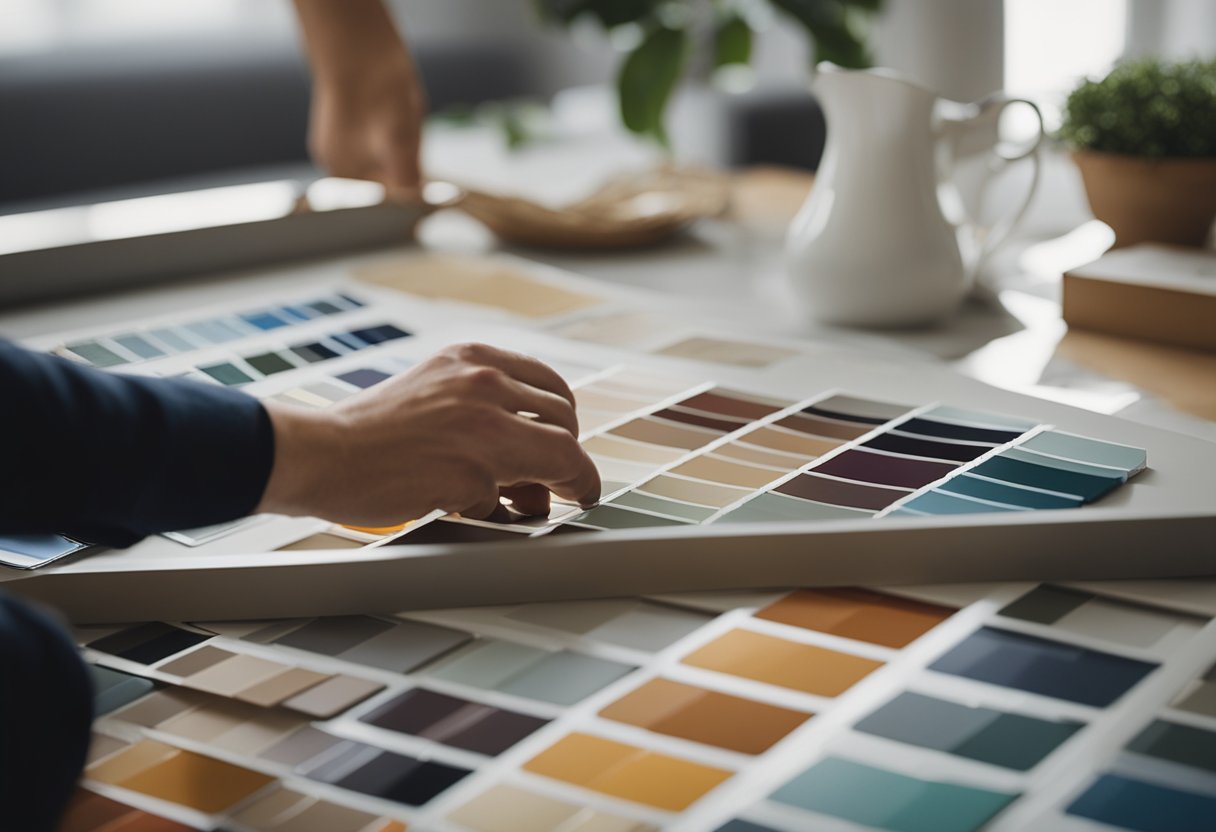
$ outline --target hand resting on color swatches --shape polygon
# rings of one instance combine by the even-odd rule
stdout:
[[[533,358],[480,344],[465,344],[445,349],[406,372],[322,411],[266,402],[275,433],[275,460],[258,512],[306,515],[362,526],[389,526],[439,509],[484,519],[499,509],[501,496],[507,497],[516,511],[529,515],[549,512],[549,493],[590,506],[598,499],[601,485],[597,469],[579,444],[573,394],[555,371]]]

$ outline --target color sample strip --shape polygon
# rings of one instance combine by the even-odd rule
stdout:
[[[253,382],[253,377],[229,362],[220,362],[215,364],[200,366],[196,368],[218,382],[226,386],[238,386]]]
[[[860,450],[848,450],[816,466],[812,470],[820,473],[866,483],[917,489],[948,475],[959,466],[953,463],[924,460]]]
[[[422,806],[470,773],[467,769],[433,761],[425,761],[401,754],[379,750],[359,743],[352,743],[341,752],[321,758],[319,763],[302,772],[308,778],[374,797],[410,806]]]
[[[899,454],[919,457],[960,462],[969,462],[990,451],[992,446],[980,444],[928,439],[903,435],[893,432],[887,432],[874,437],[862,443],[862,447],[871,448]]]
[[[873,516],[872,512],[842,507],[785,496],[781,493],[774,492],[759,495],[714,519],[714,523],[734,523],[813,522],[838,519],[867,519]]]
[[[118,718],[178,737],[244,756],[255,756],[280,742],[306,723],[305,717],[279,709],[268,709],[228,699],[197,694],[190,699],[188,690],[154,695],[119,714]]]
[[[664,446],[619,439],[609,435],[597,435],[587,439],[582,443],[584,448],[589,454],[627,461],[649,463],[659,466],[669,464],[683,455],[683,451]]]
[[[1096,596],[1088,592],[1046,585],[1040,585],[998,611],[1003,616],[1050,626],[1066,632],[1141,648],[1152,647],[1171,634],[1179,626],[1192,619],[1165,611]]]
[[[921,416],[934,420],[974,427],[979,427],[1010,431],[1017,431],[1019,435],[1035,427],[1038,423],[1021,418],[981,411],[976,411],[942,405],[934,408]]]
[[[330,719],[345,711],[384,689],[384,685],[380,683],[344,675],[337,675],[305,690],[301,693],[283,701],[283,706],[320,719]]]
[[[684,407],[704,411],[734,418],[752,420],[771,415],[786,406],[755,399],[720,388],[716,388],[710,391],[701,393],[679,402]]]
[[[1202,676],[1189,683],[1170,704],[1173,708],[1210,717],[1216,717],[1216,664],[1213,664]]]
[[[781,472],[745,463],[721,458],[711,455],[701,455],[670,469],[672,474],[744,488],[758,488],[767,484],[780,477]]]
[[[931,670],[1097,707],[1109,706],[1159,665],[1050,640],[989,627],[983,627],[930,665]]]
[[[1084,502],[1078,497],[1055,494],[1011,483],[1001,483],[964,473],[945,482],[936,489],[941,492],[981,499],[1027,509],[1058,509],[1079,507]]]
[[[701,428],[696,428],[650,417],[641,417],[610,430],[609,435],[667,447],[688,450],[698,449],[719,437],[722,433]]]
[[[97,782],[113,785],[210,814],[226,810],[274,781],[273,777],[193,752],[175,748],[155,741],[144,740],[87,768],[86,777]],[[208,784],[205,789],[198,787],[202,783]]]
[[[1066,808],[1068,814],[1086,818],[1118,828],[1149,832],[1207,832],[1216,827],[1216,797],[1148,783],[1114,774],[1103,774]]]
[[[749,821],[735,818],[716,828],[715,832],[778,832],[778,830]]]
[[[699,427],[722,433],[729,433],[744,427],[748,422],[735,420],[725,417],[719,417],[691,409],[682,409],[668,408],[651,414],[657,419]]]
[[[582,733],[571,733],[524,764],[525,770],[615,797],[671,811],[682,811],[731,776],[732,772]]]
[[[710,620],[710,616],[700,612],[642,600],[626,599],[530,604],[513,609],[505,617],[509,619],[580,635],[595,641],[651,652],[660,651],[695,631]]]
[[[833,444],[837,446],[843,442],[855,439],[871,431],[873,426],[817,416],[803,412],[786,417],[776,422],[777,426],[815,437],[829,447]]]
[[[363,389],[367,389],[390,378],[391,374],[370,368],[361,368],[337,374],[334,378]]]
[[[1144,449],[1102,441],[1054,430],[1048,430],[1037,434],[1021,444],[1022,448],[1041,453],[1086,463],[1117,468],[1129,474],[1133,474],[1145,468],[1148,456]]]
[[[484,689],[490,689],[560,705],[571,705],[594,693],[633,670],[635,666],[593,657],[567,650],[552,652],[529,646],[491,639],[481,639],[462,649],[429,670],[431,677]]]
[[[614,530],[667,527],[685,525],[691,522],[673,517],[661,517],[623,508],[613,504],[603,504],[592,509],[573,516],[567,521],[605,530]]]
[[[82,788],[77,788],[68,802],[58,828],[58,832],[138,832],[193,832],[193,828],[143,811]]]
[[[809,718],[810,714],[660,678],[650,681],[598,712],[604,718],[644,728],[654,732],[747,754],[762,754]]]
[[[276,633],[265,643],[273,643],[396,672],[408,672],[470,640],[472,635],[458,630],[410,620],[390,621],[363,616],[333,616],[311,620],[286,632]],[[246,640],[261,641],[263,630],[246,635]]]
[[[419,688],[415,688],[400,695],[360,718],[364,722],[384,729],[412,735],[447,745],[491,756],[498,755],[546,724],[548,720],[516,712],[472,702],[464,699]]]
[[[714,454],[752,464],[770,467],[788,472],[796,469],[804,463],[805,459],[798,455],[785,453],[748,444],[743,439],[718,446],[713,450]]]
[[[696,480],[671,476],[660,476],[645,482],[638,486],[639,490],[652,494],[714,508],[720,508],[743,499],[751,493],[749,490]]]
[[[971,498],[957,496],[935,489],[916,497],[904,504],[902,508],[915,513],[931,515],[954,515],[1017,511],[1024,510],[1017,507],[983,501]]]
[[[197,633],[162,623],[154,622],[131,627],[87,643],[87,647],[141,664],[150,665],[211,639],[210,635]]]
[[[85,341],[66,345],[65,349],[83,359],[94,367],[101,368],[107,368],[129,363],[127,358],[123,357],[113,350],[96,341]]]
[[[695,505],[646,494],[638,491],[628,491],[610,500],[609,505],[640,509],[647,512],[655,512],[677,519],[697,523],[704,521],[716,512],[713,508]]]
[[[37,534],[21,535],[5,534],[0,536],[0,564],[20,568],[39,566],[85,548],[88,545],[57,534]],[[36,563],[31,564],[28,559],[33,559]],[[15,558],[11,555],[20,556]]]
[[[755,614],[759,618],[897,649],[905,647],[950,617],[956,610],[948,607],[855,588],[836,589],[803,589],[787,595]]]
[[[862,719],[854,726],[855,730],[907,744],[936,750],[994,765],[1021,771],[1028,771],[1083,727],[1084,723],[1068,720],[1049,720],[1008,713],[985,707],[971,706],[906,691]]]
[[[263,797],[230,816],[242,827],[259,832],[391,832],[404,832],[405,825],[368,812],[344,806],[293,790],[281,788]]]
[[[775,426],[763,426],[743,435],[739,439],[753,445],[778,452],[795,455],[804,461],[818,457],[838,446],[840,443],[834,440],[786,429],[779,424]]]
[[[884,663],[741,629],[730,631],[685,657],[682,663],[825,697],[837,697]]]
[[[878,511],[906,496],[907,491],[840,480],[808,474],[801,474],[776,487],[773,491],[792,497],[849,508]]]
[[[986,460],[971,470],[974,474],[1018,485],[1041,489],[1079,498],[1084,502],[1092,502],[1118,488],[1125,480],[1120,472],[1104,471],[1092,467],[1073,464],[1069,468],[1080,468],[1084,470],[1069,470],[1047,457],[1034,458],[1024,452],[1019,456],[1016,447]]]
[[[1022,435],[1024,431],[1018,430],[1004,430],[979,427],[930,419],[922,417],[915,417],[895,425],[893,429],[903,433],[927,437],[984,443],[994,446],[1008,443]]]
[[[459,807],[448,815],[448,819],[475,832],[654,832],[655,827],[580,805],[558,800],[509,785],[500,784],[493,787]]]
[[[800,355],[797,351],[782,347],[772,345],[702,336],[696,336],[684,339],[655,351],[658,355],[751,368],[764,368],[776,363]]]
[[[910,406],[844,395],[837,395],[822,400],[809,407],[804,408],[803,412],[825,417],[875,425],[882,424],[905,414],[912,410]]]
[[[1216,732],[1163,720],[1155,720],[1125,746],[1130,751],[1174,763],[1216,773]]]
[[[97,715],[104,715],[143,697],[152,691],[155,686],[151,680],[96,665],[89,665],[89,669],[94,691],[94,710]]]
[[[778,789],[770,796],[773,800],[807,810],[837,817],[866,826],[912,832],[971,832],[983,826],[1017,797],[1018,793],[1005,793],[951,783],[923,780],[835,757],[827,757]]]

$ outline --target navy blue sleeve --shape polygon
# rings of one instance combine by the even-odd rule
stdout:
[[[32,353],[0,340],[0,515],[0,531],[15,533],[61,533],[86,542],[125,547],[155,532],[209,525],[250,514],[260,500],[274,459],[273,429],[266,411],[256,399],[235,391],[189,381],[125,376],[101,372],[54,356]]]

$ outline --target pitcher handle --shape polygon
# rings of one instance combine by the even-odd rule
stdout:
[[[1038,151],[1045,136],[1045,124],[1039,107],[1030,99],[1007,96],[1001,93],[996,93],[976,103],[976,109],[968,121],[974,121],[981,118],[999,119],[1000,115],[1007,107],[1017,104],[1023,104],[1029,107],[1034,114],[1038,124],[1036,135],[1030,142],[1021,147],[998,143],[992,150],[988,158],[988,174],[980,188],[978,205],[983,206],[989,186],[998,174],[1011,165],[1028,158],[1032,165],[1030,185],[1024,197],[1017,206],[986,229],[982,229],[983,239],[979,249],[977,265],[984,262],[1009,236],[1024,218],[1038,187],[1041,173],[1041,158]]]

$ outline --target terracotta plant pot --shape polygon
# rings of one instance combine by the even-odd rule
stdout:
[[[1216,157],[1155,159],[1090,151],[1075,151],[1073,157],[1081,172],[1091,209],[1097,218],[1111,226],[1116,235],[1116,248],[1143,242],[1158,242],[1189,246],[1203,246],[1216,215]]]

